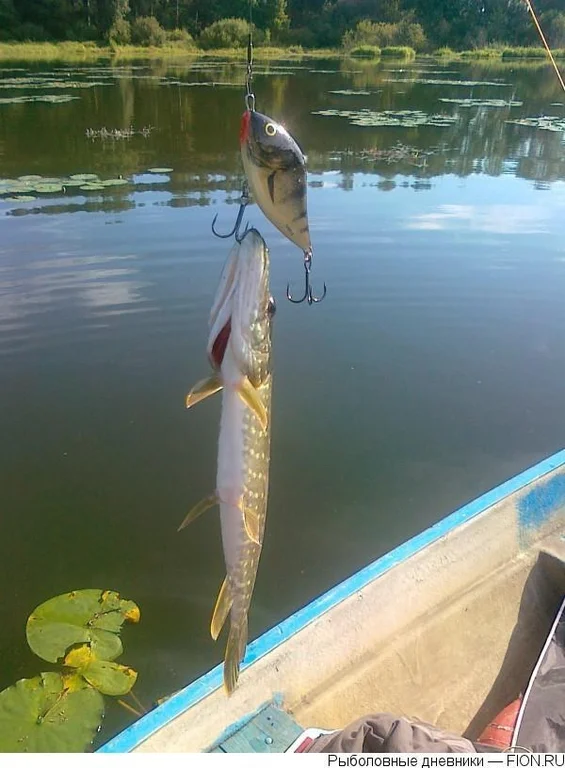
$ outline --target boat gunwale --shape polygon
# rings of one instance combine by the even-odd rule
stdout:
[[[367,565],[310,602],[261,635],[249,645],[242,666],[243,671],[278,647],[333,608],[365,587],[380,576],[409,559],[429,545],[439,540],[498,503],[519,492],[529,485],[565,465],[565,449],[553,454],[474,499]],[[219,688],[223,682],[223,663],[220,663],[122,731],[95,751],[99,753],[130,753],[157,732]]]

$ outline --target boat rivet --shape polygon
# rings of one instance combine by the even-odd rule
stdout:
[[[267,736],[265,739],[265,743],[269,745],[273,743],[273,739],[271,737]]]

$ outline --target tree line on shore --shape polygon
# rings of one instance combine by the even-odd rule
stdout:
[[[204,48],[237,47],[244,44],[251,17],[257,43],[309,48],[363,45],[407,45],[419,50],[448,46],[458,49],[500,45],[526,46],[538,43],[536,31],[530,17],[526,0],[0,0],[0,41],[35,41],[90,40],[115,44],[163,45],[168,42],[186,46],[198,45]],[[565,13],[563,0],[535,0],[535,7],[551,45],[560,48],[565,47]]]

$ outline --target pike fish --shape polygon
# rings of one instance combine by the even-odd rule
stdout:
[[[307,212],[306,159],[300,147],[284,127],[265,115],[255,111],[246,110],[242,116],[240,132],[240,145],[243,164],[250,188],[257,203],[265,215],[281,232],[306,253],[312,252]]]
[[[270,446],[271,372],[271,323],[275,305],[269,293],[269,257],[266,245],[257,230],[251,228],[231,252],[223,271],[210,316],[210,332],[207,351],[214,372],[211,377],[196,384],[187,396],[186,405],[190,407],[218,391],[222,390],[222,405],[219,434],[216,491],[193,508],[180,526],[179,531],[212,506],[219,505],[222,541],[227,574],[219,593],[211,621],[211,635],[216,641],[228,616],[230,620],[224,667],[224,685],[229,695],[238,682],[240,663],[244,656],[248,638],[248,615],[263,541],[268,495]]]

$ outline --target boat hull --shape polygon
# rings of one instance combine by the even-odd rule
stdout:
[[[564,450],[515,477],[452,514],[350,577],[254,641],[248,648],[238,689],[228,700],[221,688],[221,665],[175,695],[102,747],[99,752],[199,752],[211,749],[231,728],[275,697],[302,727],[337,728],[369,712],[386,711],[414,716],[449,730],[476,737],[506,704],[516,698],[532,670],[523,660],[536,657],[550,626],[565,578],[565,454]]]

